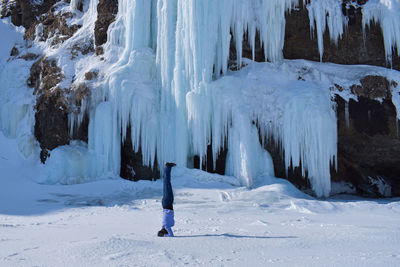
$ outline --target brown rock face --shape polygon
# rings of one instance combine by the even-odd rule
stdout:
[[[362,97],[372,99],[391,99],[391,94],[389,81],[384,77],[378,76],[367,76],[360,80],[361,84],[362,85],[353,85],[351,88],[352,93],[360,97]]]
[[[30,75],[27,82],[29,87],[35,88],[35,94],[42,94],[48,91],[53,88],[63,79],[63,75],[61,73],[61,69],[57,65],[55,60],[50,60],[44,57],[40,59],[32,65]]]
[[[36,19],[35,20],[35,15],[33,11],[33,8],[29,0],[17,0],[16,3],[11,12],[11,20],[13,24],[17,26],[21,26],[21,25],[26,28],[28,28]]]
[[[40,23],[44,26],[43,27],[39,37],[42,42],[50,38],[55,37],[50,45],[54,46],[58,44],[63,42],[73,36],[77,30],[82,26],[78,25],[74,25],[68,26],[66,19],[73,15],[70,13],[65,13],[61,15],[54,15],[54,8],[50,8],[50,11],[41,15],[38,20],[31,25],[30,26],[25,33],[25,39],[31,40],[35,39],[36,26]]]
[[[59,146],[68,144],[70,140],[68,129],[68,106],[65,100],[65,93],[57,86],[63,78],[61,71],[54,60],[48,60],[47,58],[43,57],[33,64],[31,68],[31,73],[27,82],[29,86],[35,88],[35,93],[37,97],[35,120],[35,127],[34,131],[36,137],[39,142],[42,149],[41,156],[43,164],[50,153],[47,152]]]
[[[390,84],[386,78],[377,76],[368,76],[361,80],[362,86],[357,86],[358,101],[350,100],[348,104],[341,98],[338,95],[336,99],[337,104],[338,120],[338,172],[332,172],[332,177],[333,181],[343,181],[352,183],[360,195],[374,197],[400,196],[400,157],[398,156],[400,152],[400,139],[399,135],[395,108],[391,100]],[[383,98],[382,102],[375,100],[374,97]]]
[[[50,9],[58,0],[47,0],[38,5],[33,5],[30,0],[16,0],[15,6],[12,6],[11,11],[10,9],[12,23],[17,26],[22,26],[28,29],[36,22],[36,18],[42,14],[47,13]]]
[[[128,137],[121,145],[121,163],[120,176],[125,179],[130,180],[136,181],[141,180],[149,180],[158,179],[160,176],[160,171],[158,166],[154,166],[153,168],[143,165],[142,160],[142,153],[140,148],[138,152],[134,152],[131,139],[131,127],[129,126],[127,130],[126,136]]]
[[[68,129],[68,114],[66,104],[62,101],[64,97],[62,90],[58,88],[45,94],[40,95],[37,100],[35,119],[35,135],[40,144],[41,148],[42,148],[41,157],[42,162],[44,163],[49,153],[48,151],[60,146],[68,144],[70,140]]]
[[[83,99],[90,93],[84,84],[73,90],[73,94],[69,95],[62,89],[58,85],[64,77],[54,59],[52,60],[43,57],[32,65],[30,76],[27,81],[28,86],[35,88],[34,92],[37,97],[36,105],[35,124],[34,133],[42,149],[41,158],[43,164],[51,153],[49,151],[59,146],[69,144],[71,139],[83,140],[87,142],[88,124],[88,117],[84,116],[83,122],[78,129],[75,129],[74,136],[70,136],[68,124],[68,115],[72,112],[79,112],[80,104]],[[72,107],[74,107],[79,110],[73,110]]]
[[[96,46],[100,46],[104,44],[107,40],[107,31],[109,26],[115,19],[115,17],[118,11],[118,0],[100,0],[97,9],[98,13],[98,17],[95,26],[95,44]]]
[[[26,27],[24,39],[33,40],[35,37],[35,32],[36,28],[39,23],[43,23],[43,29],[41,39],[43,41],[54,36],[56,36],[52,43],[53,46],[64,41],[72,36],[80,27],[79,25],[74,25],[68,26],[65,20],[73,14],[68,13],[60,15],[54,15],[55,5],[60,0],[49,0],[43,1],[38,4],[33,3],[29,0],[16,0],[15,4],[9,11],[13,25]]]

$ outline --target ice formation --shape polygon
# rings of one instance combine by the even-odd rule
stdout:
[[[75,35],[56,48],[50,46],[51,40],[45,42],[35,39],[36,48],[44,50],[47,55],[56,58],[65,78],[60,86],[65,88],[77,86],[84,81],[84,74],[91,70],[100,71],[98,81],[90,83],[91,97],[82,102],[81,114],[71,114],[69,120],[71,134],[82,121],[85,111],[90,117],[88,144],[75,142],[68,146],[56,148],[47,162],[47,174],[42,181],[48,183],[73,183],[119,174],[121,161],[121,143],[130,137],[135,151],[141,150],[144,164],[149,166],[160,165],[167,161],[173,161],[182,166],[191,166],[195,155],[199,155],[201,163],[205,162],[208,145],[212,145],[214,164],[221,147],[228,146],[226,173],[238,178],[242,184],[251,187],[257,182],[257,177],[274,174],[272,158],[262,145],[265,140],[273,138],[285,155],[284,161],[287,168],[301,166],[303,175],[307,174],[317,196],[328,196],[330,191],[330,167],[336,165],[337,141],[336,117],[328,89],[333,82],[330,77],[303,61],[294,63],[282,62],[285,28],[285,14],[298,4],[299,0],[120,0],[117,17],[108,30],[108,40],[104,47],[104,62],[94,55],[70,60],[70,50],[74,44],[93,42],[98,0],[73,0],[68,4],[60,5],[58,12],[73,12],[75,16],[67,22],[83,25]],[[341,37],[347,23],[341,9],[341,0],[314,0],[307,4],[312,32],[316,32],[321,60],[323,53],[323,34],[329,28],[331,41],[335,42]],[[364,26],[372,20],[380,22],[384,32],[386,52],[389,59],[393,47],[397,47],[399,39],[399,17],[395,15],[400,6],[398,0],[386,1],[370,0],[364,9]],[[242,59],[242,44],[244,35],[248,35],[249,42],[254,51],[257,31],[268,63],[260,64]],[[227,70],[231,40],[236,46],[238,68],[244,63],[249,66],[235,73]],[[8,120],[9,110],[2,109],[1,128],[11,135],[18,135],[17,127]],[[21,116],[13,121],[32,117],[33,112],[20,109],[12,116]],[[298,80],[298,73],[310,68],[307,81]],[[127,136],[127,128],[131,126],[131,135]],[[82,3],[83,13],[77,10]],[[0,69],[2,77],[8,73]],[[40,36],[41,24],[36,31]],[[6,103],[13,103],[8,96]]]
[[[369,0],[367,3],[361,6],[352,1],[347,4],[357,7],[361,7],[363,17],[362,22],[364,31],[365,33],[367,27],[369,27],[371,22],[379,24],[382,30],[384,40],[385,52],[387,60],[390,64],[392,61],[392,53],[397,50],[397,55],[399,55],[400,37],[400,0]],[[323,55],[323,35],[328,28],[331,41],[337,44],[338,39],[341,38],[347,26],[347,18],[343,15],[342,8],[342,0],[311,0],[307,7],[309,14],[311,34],[313,35],[315,30],[317,37],[321,62]]]
[[[385,52],[388,62],[392,62],[392,53],[397,50],[397,55],[400,56],[400,0],[369,0],[363,7],[362,11],[363,15],[363,22],[364,32],[366,27],[370,25],[371,21],[375,23],[379,23],[381,27],[384,39]]]
[[[14,44],[22,42],[23,32],[23,27],[17,28],[13,26],[9,20],[2,20],[0,23],[0,36],[8,36],[1,40],[0,47],[0,79],[1,83],[0,88],[0,128],[6,136],[16,138],[20,150],[26,158],[34,155],[35,151],[35,137],[33,136],[34,116],[33,108],[34,106],[34,98],[32,94],[32,90],[28,89],[26,85],[26,81],[29,75],[30,64],[20,58],[8,62],[11,50],[14,46],[22,52],[24,49]]]
[[[262,115],[264,111],[262,103],[253,102],[259,109],[252,110],[237,103],[249,89],[237,82],[216,83],[212,82],[222,74],[226,75],[231,38],[233,38],[237,46],[239,65],[241,65],[241,42],[244,34],[247,30],[254,48],[256,30],[260,32],[265,51],[266,59],[275,62],[281,60],[284,39],[285,15],[297,1],[252,1],[248,3],[241,1],[165,1],[120,1],[120,12],[110,29],[105,55],[112,66],[105,76],[103,99],[90,116],[89,135],[89,150],[100,156],[95,162],[101,172],[119,172],[120,142],[125,138],[131,138],[135,151],[142,150],[144,165],[161,164],[171,160],[182,166],[190,166],[193,155],[199,155],[201,162],[206,159],[207,147],[211,142],[214,161],[220,149],[228,141],[227,173],[239,177],[243,184],[251,187],[258,176],[266,173],[273,175],[272,159],[259,142],[259,132],[252,120],[258,119],[263,127]],[[302,161],[303,171],[307,170],[318,196],[329,195],[330,181],[329,168],[336,153],[336,125],[329,94],[325,94],[320,102],[330,110],[310,122],[310,126],[302,128],[307,116],[313,112],[306,109],[309,105],[300,98],[281,115],[267,118],[275,120],[274,131],[263,132],[276,135],[287,155],[286,165],[298,166]],[[216,92],[229,87],[234,93],[227,91],[222,95]],[[132,136],[126,136],[126,128],[132,126]],[[230,102],[225,103],[222,99],[231,94]],[[325,148],[322,144],[328,140],[330,145]],[[275,90],[278,95],[287,95],[279,90]],[[329,130],[329,135],[318,130]],[[155,47],[155,59],[152,51]]]
[[[310,23],[311,34],[313,34],[315,30],[317,34],[318,45],[321,62],[324,51],[323,40],[323,36],[326,30],[329,29],[330,38],[336,45],[339,38],[341,38],[344,32],[345,27],[347,27],[347,21],[343,14],[342,9],[342,0],[320,0],[316,1],[311,1],[307,7],[309,15]]]

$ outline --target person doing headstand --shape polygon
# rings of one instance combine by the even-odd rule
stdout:
[[[163,209],[162,228],[158,233],[158,237],[174,237],[171,227],[173,227],[175,222],[174,219],[174,213],[173,206],[174,198],[171,183],[171,168],[177,165],[169,162],[165,164],[163,179],[163,192],[162,205]]]

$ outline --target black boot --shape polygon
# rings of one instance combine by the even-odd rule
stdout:
[[[176,164],[171,162],[167,162],[166,164],[165,162],[165,166],[172,167],[176,166]]]
[[[163,227],[158,233],[158,237],[164,237],[165,234],[168,234],[168,231]]]

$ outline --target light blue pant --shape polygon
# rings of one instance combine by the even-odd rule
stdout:
[[[168,231],[168,235],[163,235],[166,236],[173,237],[174,235],[172,230],[171,227],[173,227],[175,223],[174,218],[174,210],[167,209],[163,209],[163,221],[162,219],[163,227]]]

